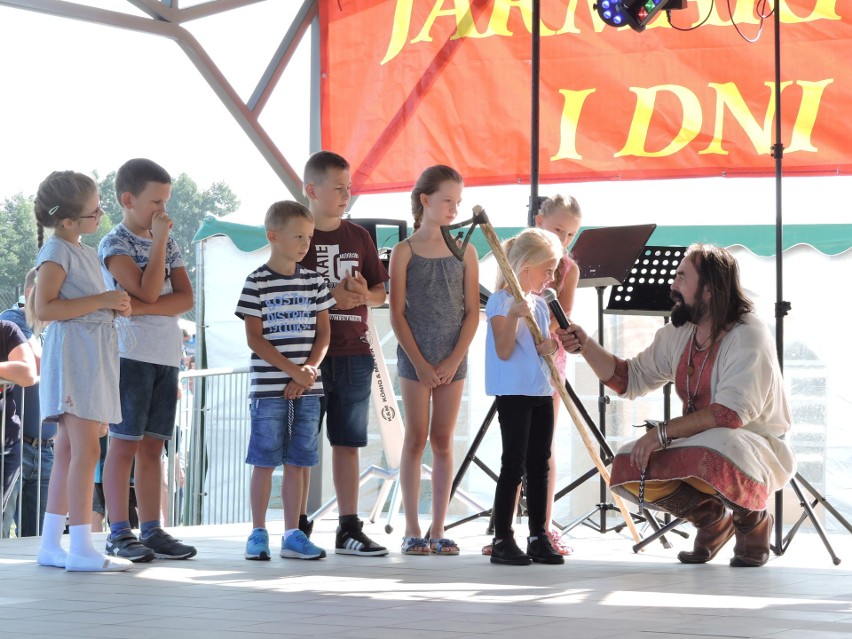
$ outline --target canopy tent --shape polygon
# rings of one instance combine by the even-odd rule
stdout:
[[[694,242],[707,242],[727,247],[742,246],[756,255],[767,257],[775,254],[775,225],[708,226],[696,225],[692,226],[657,226],[649,241],[649,245],[660,246],[686,246]],[[837,255],[849,250],[852,245],[852,224],[826,224],[822,225],[788,225],[784,227],[784,250],[800,245],[809,245],[826,255]],[[195,235],[194,241],[200,241],[216,235],[226,235],[236,247],[245,252],[257,251],[268,244],[263,227],[235,223],[208,217]],[[481,257],[490,251],[481,231],[476,231],[471,240]],[[521,232],[523,227],[496,227],[495,230],[502,241]],[[380,233],[378,239],[379,250],[392,249],[396,231],[387,234],[385,243]]]

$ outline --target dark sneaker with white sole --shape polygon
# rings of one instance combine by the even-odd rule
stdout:
[[[518,547],[514,537],[509,537],[499,541],[495,539],[493,542],[490,560],[492,564],[515,565],[530,565],[532,561],[531,557],[525,553]]]
[[[553,564],[564,564],[564,558],[552,545],[549,538],[545,533],[539,536],[528,537],[528,543],[526,553],[534,563]]]
[[[354,524],[350,524],[345,526],[338,526],[336,534],[335,553],[345,555],[368,556],[384,556],[388,555],[389,550],[373,541],[362,531],[363,525],[363,521],[358,521]]]
[[[185,544],[173,537],[161,528],[157,528],[146,537],[141,539],[141,543],[154,552],[157,559],[187,559],[195,556],[198,553],[195,547]]]
[[[131,531],[127,530],[114,536],[110,534],[107,538],[105,551],[108,555],[125,558],[135,563],[140,563],[152,561],[155,557],[155,552],[141,543]]]

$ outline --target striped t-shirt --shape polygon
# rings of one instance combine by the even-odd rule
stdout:
[[[334,305],[334,300],[322,276],[297,264],[293,275],[284,275],[273,271],[265,264],[247,276],[235,313],[243,320],[247,316],[262,318],[262,335],[283,355],[295,364],[300,365],[306,361],[314,343],[317,313],[328,309]],[[252,352],[250,398],[281,397],[285,387],[291,380],[290,376]],[[323,395],[322,380],[319,375],[314,386],[303,395]]]

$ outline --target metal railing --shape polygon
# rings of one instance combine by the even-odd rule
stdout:
[[[6,529],[7,509],[11,512],[13,507],[9,503],[20,471],[12,472],[10,464],[14,463],[12,458],[16,454],[15,450],[16,444],[10,444],[8,451],[6,445],[6,409],[7,397],[13,387],[12,383],[0,378],[0,392],[3,396],[2,409],[0,413],[0,479],[0,513],[0,538],[5,538],[9,534]],[[9,472],[17,476],[6,480],[7,466],[9,466]]]
[[[25,502],[34,501],[38,513],[43,513],[40,505],[45,503],[47,498],[46,489],[42,487],[42,452],[39,446],[34,462],[35,477],[23,477],[22,468],[26,460],[25,447],[31,445],[24,442],[24,428],[27,403],[30,388],[24,389],[7,380],[0,379],[0,388],[3,394],[3,406],[0,412],[0,439],[3,443],[0,459],[0,477],[4,477],[2,500],[0,500],[0,538],[8,538],[14,530],[16,536],[21,536],[21,525],[24,521],[23,506]],[[15,409],[20,425],[20,435],[16,441],[7,443],[7,417],[10,397],[14,399]],[[40,535],[42,520],[40,516],[27,527],[32,529],[29,535]],[[42,425],[39,423],[37,441],[42,442]],[[39,410],[37,405],[34,410]]]
[[[249,488],[251,467],[244,462],[250,431],[249,394],[249,369],[245,367],[183,371],[179,376],[181,395],[178,403],[176,435],[168,444],[165,480],[165,524],[171,526],[245,522],[251,519]]]
[[[217,369],[182,371],[179,376],[180,392],[176,416],[176,436],[165,446],[162,498],[162,508],[165,524],[171,526],[245,522],[251,519],[249,491],[250,469],[244,462],[250,430],[249,400],[249,368]],[[11,463],[15,467],[0,504],[0,539],[12,535],[19,536],[24,517],[23,504],[24,479],[20,471],[23,448],[27,445],[21,436],[0,454],[0,476],[4,477]],[[36,477],[32,487],[37,504],[43,502],[41,458],[40,453],[37,457]],[[6,442],[6,401],[0,413],[0,441]],[[21,401],[16,410],[22,423],[26,409],[25,401]],[[0,380],[4,394],[11,392],[13,385],[5,380]],[[36,535],[40,534],[41,515],[36,523]]]

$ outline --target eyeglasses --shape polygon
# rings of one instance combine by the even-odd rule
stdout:
[[[104,214],[104,210],[99,205],[92,215],[82,215],[77,219],[94,219],[99,217]]]

